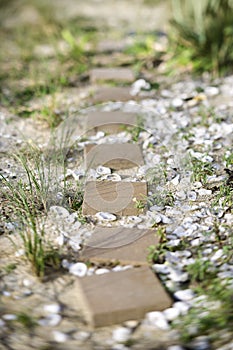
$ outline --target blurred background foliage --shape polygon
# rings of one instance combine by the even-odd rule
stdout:
[[[171,21],[172,29],[176,31],[170,34],[170,40],[174,51],[174,55],[180,55],[180,59],[187,63],[188,60],[191,60],[194,70],[199,72],[210,71],[217,75],[226,73],[232,70],[233,58],[233,0],[171,0],[172,14],[172,19]]]

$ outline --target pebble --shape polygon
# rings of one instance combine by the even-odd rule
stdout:
[[[183,100],[179,98],[174,98],[176,99],[173,99],[171,103],[173,105],[171,106],[178,109],[182,107],[184,102]]]
[[[85,342],[83,341],[86,341],[89,337],[90,339],[90,333],[85,331],[77,331],[77,332],[73,334],[73,338],[76,340]]]
[[[118,328],[113,330],[112,335],[112,339],[117,342],[125,342],[129,339],[131,334],[131,330],[128,328],[124,327],[120,327]]]
[[[53,327],[57,326],[60,323],[62,319],[61,315],[57,314],[50,314],[48,315],[44,318],[43,318],[38,321],[38,324],[45,327],[49,326]]]
[[[111,272],[107,269],[105,268],[100,268],[96,270],[95,273],[96,275],[100,275]]]
[[[5,322],[1,319],[0,320],[0,328],[5,326]]]
[[[180,314],[180,312],[178,308],[177,308],[171,307],[173,308],[169,308],[163,311],[163,313],[167,321],[174,321]]]
[[[170,269],[168,265],[166,264],[153,264],[152,266],[153,270],[154,270],[158,273],[166,274],[170,273]]]
[[[197,192],[199,196],[207,196],[212,194],[212,190],[208,190],[203,188],[199,189],[197,189]]]
[[[212,86],[207,86],[204,91],[206,92],[204,93],[208,96],[215,96],[219,94],[219,88]]]
[[[69,338],[70,337],[66,334],[62,332],[58,331],[53,331],[52,334],[53,334],[53,338],[55,342],[62,343],[66,342]]]
[[[61,310],[61,306],[59,304],[55,303],[54,304],[50,304],[44,305],[44,307],[43,308],[46,313],[51,313],[55,314],[60,312]]]
[[[122,179],[120,175],[115,173],[111,174],[109,174],[101,176],[100,179],[100,180],[115,181],[121,181]]]
[[[166,350],[185,350],[182,346],[178,345],[171,345],[173,346],[168,346]]]
[[[14,314],[3,314],[2,317],[3,320],[8,321],[12,321],[17,319],[17,316]]]
[[[178,310],[181,316],[182,315],[186,315],[188,312],[190,308],[190,307],[186,302],[180,301],[178,301],[173,304],[173,308],[178,309]]]
[[[77,263],[71,264],[69,267],[69,272],[74,275],[80,277],[84,277],[87,273],[88,268],[87,268],[86,264],[79,262]]]
[[[154,311],[146,314],[146,320],[148,320],[149,324],[156,327],[157,328],[163,330],[169,330],[169,325],[163,313],[158,311]]]
[[[56,217],[60,219],[66,219],[70,215],[68,211],[68,210],[63,207],[59,206],[51,206],[49,210],[49,213],[53,214]]]
[[[96,172],[99,176],[106,175],[112,174],[111,173],[111,169],[107,167],[102,166],[98,166],[100,167],[97,167]]]
[[[194,292],[190,289],[186,289],[184,290],[180,290],[174,293],[174,297],[179,300],[184,301],[189,301],[193,299],[195,295]]]
[[[110,221],[114,221],[118,218],[116,216],[110,213],[106,212],[99,212],[95,214],[96,218],[101,221],[107,221],[112,222]]]

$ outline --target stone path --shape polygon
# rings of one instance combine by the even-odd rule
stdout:
[[[94,276],[79,278],[74,287],[77,291],[77,303],[82,300],[81,305],[88,320],[93,326],[104,326],[114,324],[133,319],[142,319],[147,312],[163,310],[171,305],[171,300],[164,288],[149,267],[137,267],[147,264],[148,247],[157,243],[156,231],[146,232],[142,230],[122,228],[113,229],[98,226],[93,233],[90,241],[81,256],[91,263],[96,261],[108,263],[113,262],[119,262],[125,264],[132,264],[137,266],[126,271],[112,272],[108,273],[103,276]],[[143,182],[132,182],[112,181],[107,179],[102,181],[88,181],[85,186],[83,207],[82,209],[83,215],[93,215],[99,212],[107,212],[106,215],[112,214],[123,215],[136,215],[145,209],[147,194],[147,184]],[[107,143],[99,145],[89,144],[85,146],[84,155],[86,169],[104,166],[114,170],[120,170],[143,165],[144,163],[139,145],[130,143]],[[130,125],[134,127],[138,127],[137,115],[118,112],[113,113],[99,112],[87,114],[86,133],[104,131],[109,133],[117,131],[124,126]],[[135,80],[132,70],[121,68],[98,68],[91,71],[90,77],[92,82],[105,83],[109,80],[116,84],[122,81],[129,83]],[[136,207],[139,202],[142,208]]]

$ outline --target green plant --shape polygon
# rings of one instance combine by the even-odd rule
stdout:
[[[217,74],[222,70],[230,69],[233,61],[233,31],[232,27],[233,17],[233,4],[231,0],[204,0],[200,1],[190,0],[185,1],[179,0],[172,0],[173,21],[171,21],[173,28],[176,32],[176,36],[172,35],[171,40],[176,43],[175,52],[175,56],[184,50],[188,53],[188,58],[189,62],[193,62],[196,69],[201,71],[210,70]]]
[[[208,260],[204,260],[201,258],[201,254],[200,254],[193,264],[189,264],[187,267],[187,271],[189,275],[192,282],[201,282],[205,281],[206,282],[210,280],[214,277],[216,276],[216,270],[212,262]]]
[[[218,339],[223,329],[225,333],[233,328],[233,299],[232,290],[227,281],[225,283],[217,278],[213,278],[211,283],[206,283],[204,288],[199,286],[196,290],[196,293],[200,296],[204,294],[207,298],[204,303],[198,304],[194,304],[192,308],[189,310],[188,314],[177,319],[172,325],[175,329],[179,331],[181,339],[185,344],[190,344],[190,341],[194,338],[201,335],[207,335],[212,342]]]
[[[12,271],[16,269],[17,265],[18,264],[12,263],[9,264],[4,267],[4,271],[8,274],[12,272]]]
[[[23,242],[26,257],[31,263],[36,273],[39,277],[43,277],[45,272],[46,266],[51,265],[57,266],[57,259],[58,261],[57,251],[51,248],[45,238],[44,231],[43,221],[41,217],[46,214],[47,210],[54,200],[53,191],[56,193],[56,189],[58,185],[51,163],[46,161],[45,157],[39,149],[31,146],[31,153],[26,155],[21,153],[14,156],[15,160],[20,164],[24,172],[24,177],[15,182],[10,181],[0,174],[4,188],[5,194],[8,204],[12,211],[14,218],[17,222],[20,236]]]
[[[25,328],[29,330],[31,330],[35,327],[37,323],[36,322],[32,316],[26,313],[22,312],[17,314],[17,322],[19,323]]]
[[[214,170],[211,163],[207,161],[205,161],[198,159],[195,157],[191,157],[190,161],[191,165],[192,175],[192,180],[195,181],[200,181],[204,184],[206,184],[207,180],[207,176],[213,175],[214,174]]]

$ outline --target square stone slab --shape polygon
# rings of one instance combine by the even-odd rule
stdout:
[[[126,113],[119,111],[105,112],[99,111],[95,111],[97,112],[91,112],[87,114],[86,130],[88,134],[93,134],[98,132],[99,131],[103,131],[107,133],[117,133],[123,131],[124,126],[130,126],[134,127],[138,125],[138,118],[139,118],[136,114],[132,113]]]
[[[85,184],[84,199],[82,209],[83,215],[93,215],[99,212],[108,212],[119,215],[137,215],[145,211],[147,192],[147,182],[133,182],[94,181],[90,181]],[[142,204],[143,208],[138,208],[137,203]]]
[[[114,324],[121,323],[127,320],[138,319],[142,319],[147,312],[154,311],[160,311],[171,306],[172,302],[170,298],[166,292],[158,279],[148,266],[144,267],[134,268],[124,271],[107,273],[102,275],[95,275],[79,278],[75,283],[76,298],[69,298],[77,309],[77,302],[80,301],[80,306],[84,313],[86,320],[92,325],[96,327],[107,326]]]
[[[94,91],[92,92],[91,103],[102,103],[112,101],[125,101],[134,100],[138,97],[136,96],[132,96],[131,93],[131,87],[118,87],[114,86],[116,87],[99,87]]]
[[[156,234],[156,230],[143,230],[136,228],[112,227],[96,227],[91,237],[88,241],[81,254],[81,258],[85,260],[89,260],[93,262],[101,262],[105,263],[114,262],[118,262],[122,264],[143,265],[147,265],[148,261],[147,259],[149,252],[149,246],[159,244],[159,238]]]
[[[104,52],[108,53],[113,52],[118,52],[122,51],[128,47],[131,42],[131,40],[121,40],[119,41],[107,39],[108,40],[103,40],[99,42],[96,48],[97,52]]]
[[[95,68],[90,71],[90,79],[92,83],[108,81],[109,82],[117,82],[132,83],[135,79],[134,74],[132,70],[128,68]]]
[[[85,165],[86,169],[95,168],[101,165],[117,170],[124,169],[132,168],[132,167],[144,165],[144,162],[140,147],[136,144],[124,143],[117,143],[113,144],[106,144],[92,145],[90,144],[85,146],[84,151],[84,155]]]

